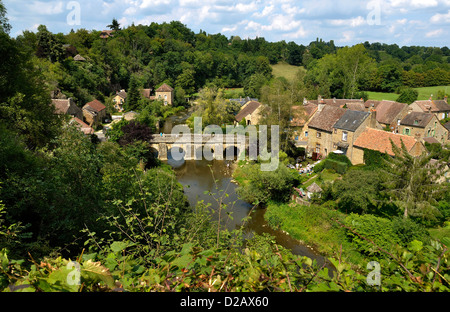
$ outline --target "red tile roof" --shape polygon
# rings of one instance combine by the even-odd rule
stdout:
[[[415,144],[419,143],[414,137],[406,135],[398,134],[377,129],[367,128],[362,134],[358,136],[353,145],[357,147],[369,149],[374,150],[394,156],[390,139],[396,146],[401,147],[402,140],[408,152],[413,148]]]
[[[77,117],[73,117],[71,124],[74,120],[77,124],[77,126],[78,126],[82,129],[80,129],[83,133],[87,135],[92,134],[94,133],[94,129],[88,125],[78,118]]]
[[[93,100],[93,101],[87,103],[85,106],[89,106],[90,107],[96,111],[99,112],[107,108],[106,107],[106,106],[101,103],[101,102],[97,100]]]

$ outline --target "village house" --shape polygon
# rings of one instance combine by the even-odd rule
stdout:
[[[399,134],[371,128],[367,128],[358,136],[353,145],[353,151],[352,158],[350,159],[353,165],[362,164],[364,163],[364,154],[366,149],[377,151],[381,153],[385,153],[391,156],[395,156],[392,147],[391,142],[400,149],[402,141],[405,146],[408,153],[415,157],[419,156],[426,151],[424,144],[420,141],[411,136]]]
[[[403,117],[408,113],[409,109],[407,104],[393,101],[384,100],[377,103],[376,108],[374,104],[371,109],[376,109],[376,115],[378,123],[385,129],[389,129],[389,131],[395,133],[399,133],[400,122]]]
[[[172,105],[174,100],[174,89],[168,85],[164,83],[159,88],[155,90],[155,99],[158,100],[163,100],[165,106],[166,105]]]
[[[70,120],[69,125],[70,125],[74,124],[78,129],[86,135],[89,135],[94,134],[94,129],[80,119],[76,117],[74,117]]]
[[[105,39],[113,36],[113,34],[114,30],[103,30],[102,32],[101,30],[100,37],[100,38]]]
[[[75,104],[75,102],[70,98],[66,99],[52,99],[51,101],[55,108],[55,113],[61,115],[65,114],[68,115],[81,119],[83,118],[83,114],[82,110]]]
[[[235,102],[239,104],[241,106],[242,106],[248,102],[251,101],[258,101],[258,99],[256,98],[251,98],[247,96],[245,97],[243,97],[230,99],[229,98],[230,102]]]
[[[123,89],[121,90],[116,92],[116,94],[113,98],[112,100],[114,104],[114,108],[119,112],[122,112],[124,108],[123,109],[123,105],[127,97],[127,94],[125,90]]]
[[[244,104],[244,105],[235,117],[235,123],[240,123],[244,118],[246,126],[247,125],[257,125],[259,122],[261,118],[261,114],[263,106],[260,102],[255,101],[251,101]]]
[[[412,136],[418,140],[422,140],[425,138],[432,138],[436,139],[439,143],[444,144],[448,141],[448,130],[440,123],[435,114],[422,112],[416,112],[414,111],[407,114],[400,122],[400,133],[407,135]]]
[[[83,112],[83,116],[86,123],[90,126],[95,128],[97,126],[101,123],[106,116],[106,106],[101,103],[101,102],[97,100],[94,100],[84,105],[82,110]]]
[[[304,100],[304,105],[292,106],[291,111],[292,116],[290,122],[290,126],[292,130],[292,139],[296,147],[304,147],[306,148],[308,140],[308,125],[310,121],[314,116],[318,109],[318,105]]]
[[[152,98],[151,93],[153,89],[151,88],[146,88],[141,90],[141,96],[144,98],[151,99],[155,99],[153,98]]]
[[[308,157],[315,159],[322,157],[326,157],[333,147],[333,139],[332,137],[334,124],[343,116],[346,111],[346,109],[330,105],[319,104],[314,117],[310,121],[308,125],[308,135],[307,133],[308,142],[306,152]]]
[[[332,151],[339,150],[351,160],[353,156],[353,144],[357,137],[368,127],[381,129],[381,127],[376,120],[376,111],[370,112],[365,112],[349,110],[346,110],[339,120],[333,125],[332,142],[333,142]]]
[[[430,98],[429,100],[417,101],[416,101],[409,105],[411,109],[416,112],[426,112],[435,114],[437,116],[438,120],[442,120],[448,117],[449,117],[450,110],[450,106],[447,101],[447,99],[445,96],[444,100],[433,100]]]

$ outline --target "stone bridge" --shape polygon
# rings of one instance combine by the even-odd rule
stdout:
[[[231,159],[243,157],[249,149],[249,137],[241,134],[220,134],[222,135],[208,134],[154,134],[149,141],[151,150],[156,154],[160,160],[167,160],[169,155],[181,155],[186,160],[200,160],[204,158],[208,160],[217,159]]]

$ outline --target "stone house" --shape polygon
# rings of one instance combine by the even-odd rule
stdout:
[[[376,114],[378,123],[384,128],[386,129],[388,128],[390,132],[399,133],[400,122],[403,117],[408,113],[409,109],[408,105],[404,103],[399,103],[399,102],[383,100],[378,103],[371,108],[376,110]]]
[[[244,105],[235,117],[235,123],[240,123],[244,118],[245,120],[246,125],[257,125],[259,122],[261,118],[261,114],[263,106],[260,102],[254,101],[250,101],[245,104]]]
[[[376,111],[370,112],[355,111],[351,110],[346,110],[339,120],[333,125],[332,142],[332,151],[339,150],[351,160],[353,156],[353,146],[355,141],[362,132],[368,127],[381,129],[381,127],[376,120]]]
[[[358,136],[353,145],[353,152],[351,160],[352,164],[364,164],[364,153],[366,149],[377,151],[382,153],[386,153],[391,156],[395,156],[395,155],[392,149],[391,141],[400,148],[402,141],[409,154],[416,157],[427,151],[423,143],[411,136],[389,132],[378,129],[371,128],[367,128]]]
[[[308,132],[307,136],[308,140],[306,152],[308,157],[318,158],[319,157],[326,157],[333,147],[333,139],[332,137],[334,124],[343,116],[346,111],[346,109],[340,107],[329,105],[319,104],[316,114],[310,121],[308,125]]]
[[[123,105],[127,97],[127,94],[125,90],[123,89],[121,90],[116,92],[116,94],[113,98],[112,100],[114,104],[114,108],[119,112],[122,112],[123,110]]]
[[[444,144],[448,141],[448,131],[439,121],[436,115],[431,113],[419,112],[412,111],[408,114],[401,120],[400,125],[400,133],[406,135],[412,136],[418,140],[422,140],[425,138],[432,138],[436,139],[439,143]]]
[[[83,116],[86,123],[90,126],[95,128],[98,125],[103,122],[103,120],[106,116],[106,106],[101,103],[101,102],[97,100],[94,100],[84,105],[82,110],[83,112]]]
[[[75,124],[78,129],[86,135],[89,135],[94,134],[94,129],[80,119],[76,117],[75,117],[70,120],[69,125],[74,124]]]
[[[449,117],[450,111],[450,106],[447,101],[447,97],[443,100],[434,100],[428,99],[430,100],[417,101],[413,102],[410,106],[411,110],[417,112],[426,112],[435,114],[439,120],[445,119],[445,118]]]
[[[83,114],[82,110],[75,104],[75,102],[70,98],[66,99],[52,99],[51,101],[55,108],[55,113],[61,115],[65,114],[74,117],[81,119],[83,118]]]
[[[291,111],[292,116],[290,122],[290,126],[292,130],[292,134],[291,139],[295,143],[296,147],[304,147],[306,148],[308,140],[308,125],[310,121],[314,116],[318,109],[318,105],[310,102],[305,101],[303,105],[292,106]]]
[[[164,83],[159,88],[155,90],[155,99],[158,100],[163,100],[165,106],[166,105],[173,105],[174,99],[174,89],[168,85]]]

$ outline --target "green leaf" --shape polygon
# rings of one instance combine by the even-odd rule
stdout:
[[[417,240],[414,240],[410,243],[409,248],[410,250],[414,252],[418,252],[419,251],[423,248],[423,244],[422,242]]]
[[[116,253],[123,251],[128,245],[126,242],[116,241],[110,245],[111,250]]]

